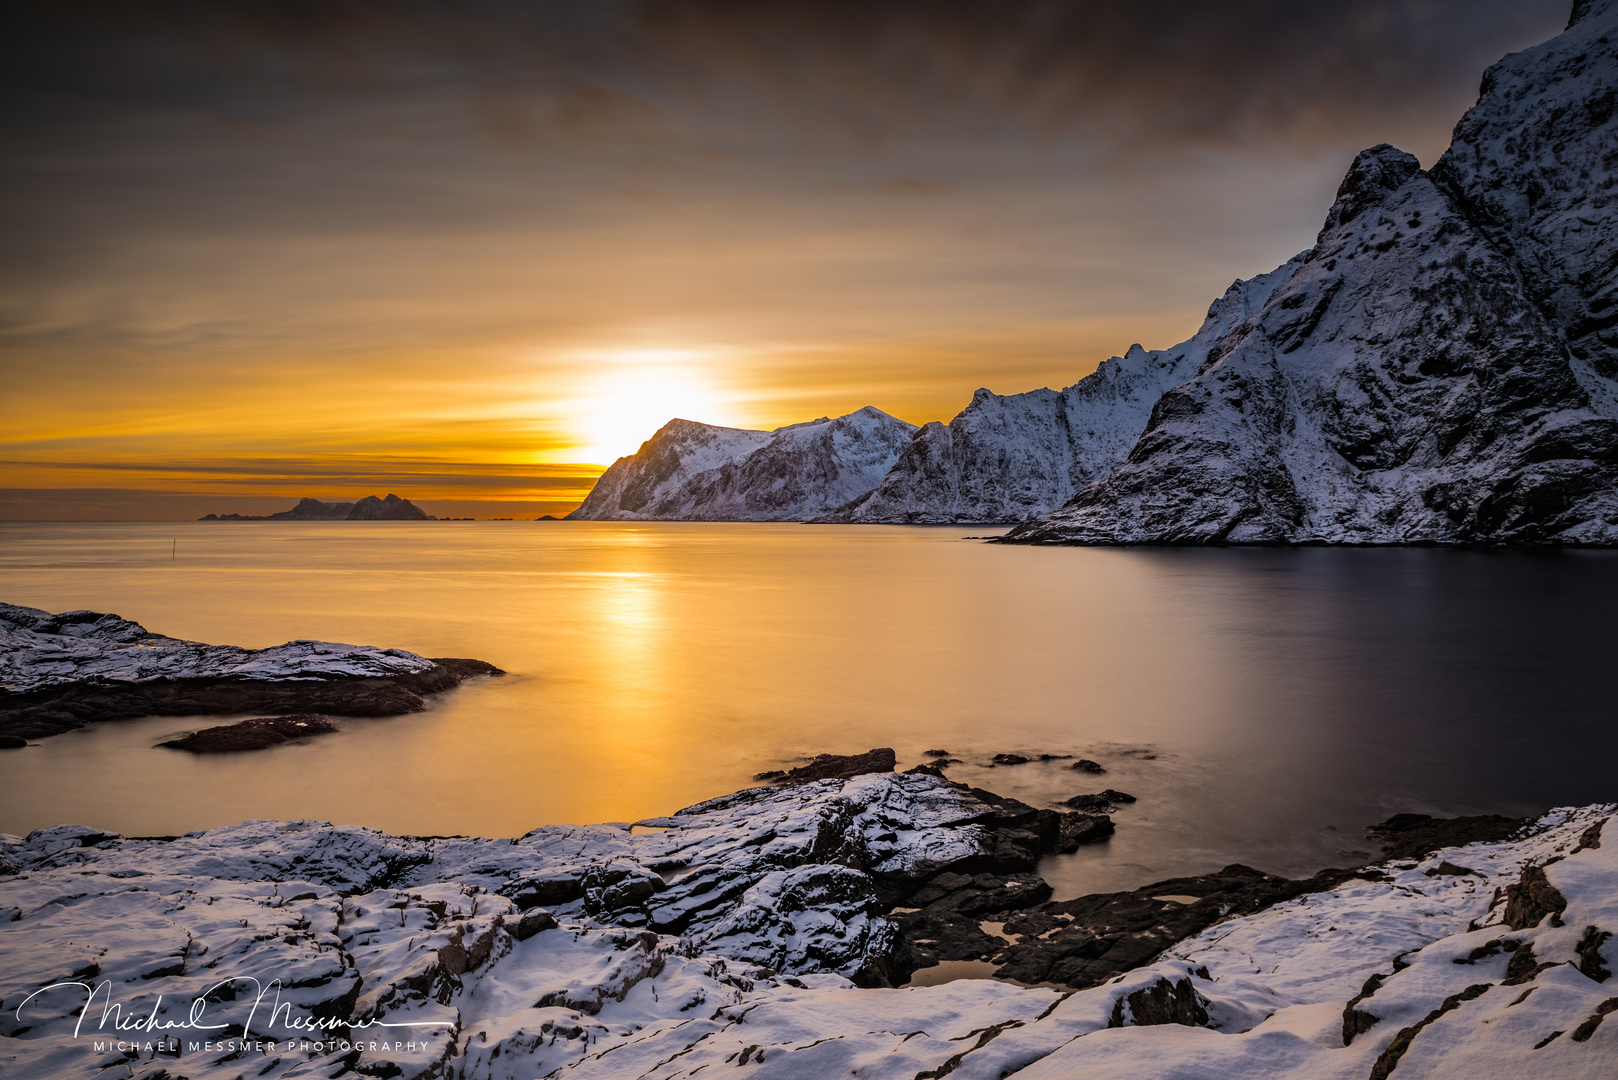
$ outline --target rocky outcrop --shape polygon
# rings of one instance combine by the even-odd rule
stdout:
[[[264,649],[209,645],[165,637],[117,615],[82,610],[58,614],[0,603],[0,733],[29,737],[49,736],[93,722],[151,715],[243,714],[252,712],[379,716],[416,712],[426,707],[421,695],[444,691],[473,676],[503,674],[491,664],[459,658],[430,659],[400,650],[303,640]]]
[[[1202,328],[1190,339],[1170,349],[1147,351],[1135,344],[1122,356],[1106,360],[1092,374],[1061,391],[1042,389],[1003,397],[979,388],[972,401],[948,425],[932,422],[922,426],[875,490],[819,519],[828,523],[1017,523],[1057,509],[1075,493],[1121,464],[1145,428],[1153,406],[1165,390],[1193,376],[1206,360],[1209,348],[1258,309],[1295,268],[1291,261],[1273,272],[1233,284],[1210,308]]]
[[[314,822],[255,822],[168,839],[127,839],[73,825],[0,839],[0,945],[9,979],[0,1020],[0,1073],[29,1080],[102,1071],[132,1078],[357,1075],[476,1080],[547,1076],[602,1080],[750,1071],[836,1077],[874,1061],[895,1076],[1318,1076],[1388,1074],[1492,1080],[1533,1075],[1595,1080],[1609,1074],[1616,1037],[1611,992],[1584,971],[1618,918],[1615,846],[1572,848],[1613,806],[1555,811],[1514,839],[1441,850],[1424,863],[1384,866],[1275,902],[1268,894],[1298,887],[1242,867],[1153,885],[1188,895],[1117,894],[1048,904],[1035,874],[988,868],[999,830],[991,812],[1022,813],[929,777],[886,774],[746,791],[642,823],[665,831],[550,826],[514,840],[402,837]],[[952,905],[981,937],[1035,968],[1042,942],[1062,941],[1085,989],[1017,987],[1004,979],[969,979],[901,991],[855,986],[903,978],[906,947],[887,911],[895,898]],[[1540,867],[1565,903],[1566,923],[1504,932],[1499,885]],[[159,1033],[180,1032],[169,1050],[123,1035],[127,1051],[92,1048],[103,1007],[82,1008],[91,988]],[[1207,924],[1162,955],[1125,965],[1180,922],[1180,908]],[[1428,874],[1447,860],[1487,868],[1483,877]],[[251,1008],[263,986],[279,988],[277,1014]],[[984,906],[990,896],[1016,898],[1009,919]],[[209,1035],[184,1032],[200,1001]]]
[[[1480,100],[1457,127],[1453,145],[1429,174],[1409,155],[1386,145],[1366,150],[1354,161],[1315,245],[1259,310],[1215,342],[1194,377],[1164,394],[1124,463],[1052,514],[1013,532],[1007,540],[1052,543],[1358,543],[1613,544],[1618,538],[1618,363],[1614,229],[1618,229],[1615,91],[1618,79],[1618,8],[1592,3],[1565,35],[1501,61],[1486,74]]]
[[[230,521],[253,520],[293,521],[388,520],[436,520],[409,501],[391,493],[382,498],[368,496],[356,502],[324,502],[311,498],[303,498],[293,509],[263,516],[232,514],[209,514],[199,519],[203,521]]]
[[[257,718],[199,730],[156,745],[196,753],[230,753],[254,750],[294,742],[321,735],[335,733],[338,729],[329,717],[317,714],[295,714],[286,716]]]
[[[802,521],[817,517],[877,486],[912,437],[914,426],[868,406],[848,415],[763,431],[724,428],[682,420],[670,421],[633,455],[618,460],[600,478],[582,505],[568,516],[569,520]]]

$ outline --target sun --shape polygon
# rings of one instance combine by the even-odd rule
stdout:
[[[570,426],[579,442],[573,450],[577,460],[603,466],[634,452],[663,425],[676,418],[729,426],[734,422],[729,397],[717,387],[702,353],[672,349],[628,351],[610,354],[593,363],[583,391],[574,399]]]

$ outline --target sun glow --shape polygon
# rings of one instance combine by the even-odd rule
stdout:
[[[706,354],[687,350],[659,350],[618,351],[593,358],[580,390],[570,403],[568,423],[578,441],[566,451],[571,460],[605,465],[634,452],[664,424],[677,418],[727,426],[737,424],[730,396],[718,387],[709,373]]]

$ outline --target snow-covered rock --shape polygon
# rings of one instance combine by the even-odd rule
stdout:
[[[1485,76],[1480,101],[1457,126],[1452,147],[1429,174],[1409,155],[1385,145],[1361,153],[1345,179],[1316,244],[1260,309],[1216,342],[1194,377],[1163,395],[1127,461],[1047,517],[1012,534],[1027,542],[1134,543],[1275,542],[1593,544],[1618,543],[1618,298],[1613,235],[1618,228],[1618,117],[1618,7],[1605,1],[1580,4],[1567,33],[1499,62]]]
[[[934,421],[922,427],[875,490],[821,519],[828,522],[882,523],[1018,522],[1050,512],[1065,503],[1074,493],[1121,464],[1145,428],[1152,409],[1165,390],[1186,381],[1201,368],[1211,347],[1265,304],[1296,266],[1296,259],[1267,274],[1235,283],[1210,308],[1197,335],[1170,349],[1147,351],[1135,344],[1124,355],[1104,361],[1094,373],[1061,391],[1042,389],[1014,395],[996,395],[983,388],[947,426]]]
[[[707,940],[619,924],[588,892],[657,863],[671,883],[696,864],[755,868],[767,851],[780,863],[818,858],[828,824],[879,866],[913,871],[970,846],[974,798],[928,776],[885,775],[745,792],[658,820],[661,834],[613,826],[543,829],[515,841],[409,838],[308,823],[254,822],[163,842],[118,839],[71,826],[0,839],[1,1073],[29,1080],[70,1076],[307,1077],[339,1074],[462,1079],[691,1077],[731,1070],[758,1077],[1295,1077],[1608,1077],[1618,1051],[1612,930],[1618,927],[1618,837],[1602,836],[1614,805],[1554,811],[1513,839],[1445,849],[1211,928],[1145,967],[1079,993],[974,978],[931,987],[859,989],[803,945],[835,939],[845,897],[831,882],[853,865],[808,861],[757,876],[708,928],[737,927]],[[585,895],[541,908],[530,903],[541,882],[571,875],[580,864],[602,871]],[[790,944],[762,962],[737,954],[773,942]]]
[[[876,487],[911,438],[915,427],[870,406],[834,419],[826,418],[767,431],[724,428],[682,420],[668,422],[632,456],[619,459],[600,478],[582,505],[567,517],[586,520],[798,521],[812,519]]]
[[[263,649],[210,645],[172,638],[150,632],[138,623],[110,614],[82,610],[55,614],[37,609],[0,603],[0,691],[23,693],[66,684],[91,681],[133,683],[181,679],[218,678],[251,681],[317,680],[338,677],[383,677],[426,673],[435,666],[432,660],[401,650],[303,640]]]
[[[445,691],[474,676],[504,674],[487,662],[462,658],[426,658],[402,650],[302,640],[264,649],[209,645],[158,635],[121,616],[84,610],[55,614],[36,609],[0,603],[0,735],[17,738],[47,737],[88,723],[153,715],[210,715],[250,713],[394,716],[426,708],[421,695]]]

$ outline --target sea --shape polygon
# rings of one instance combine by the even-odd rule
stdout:
[[[1618,796],[1618,552],[1333,548],[1035,548],[985,543],[997,529],[776,524],[485,522],[0,523],[0,600],[56,611],[84,608],[119,614],[172,637],[258,648],[304,637],[487,660],[508,672],[435,697],[422,714],[343,721],[341,732],[297,745],[235,755],[195,756],[155,744],[214,721],[163,716],[94,725],[0,754],[0,833],[73,823],[131,835],[172,835],[256,818],[321,820],[414,835],[516,836],[548,823],[635,822],[740,789],[812,755],[894,747],[903,768],[940,749],[959,759],[949,777],[1043,806],[1110,787],[1138,798],[1117,811],[1112,839],[1041,865],[1058,898],[1122,889],[1238,863],[1289,876],[1365,861],[1375,853],[1363,829],[1396,813],[1524,815]],[[1072,770],[1078,757],[1102,763],[1102,776]],[[1037,759],[1013,766],[991,764],[1006,753]]]

